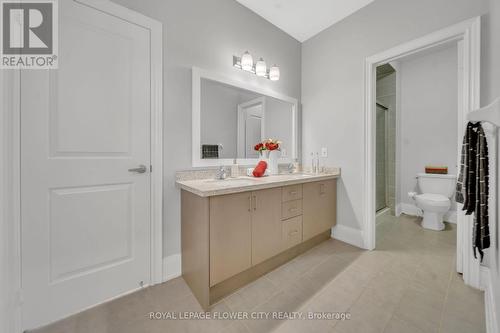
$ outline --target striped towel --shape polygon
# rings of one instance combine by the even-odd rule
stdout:
[[[488,162],[489,164],[487,141],[484,131],[480,124],[477,129],[478,136],[476,154],[476,178],[475,185],[476,191],[475,214],[474,219],[473,240],[474,254],[476,258],[476,250],[480,253],[481,262],[484,254],[483,250],[490,247],[489,223],[488,214],[489,175]]]
[[[463,209],[468,216],[474,212],[473,237],[473,244],[474,254],[476,257],[476,251],[480,253],[481,262],[484,254],[483,250],[490,247],[490,243],[488,213],[488,195],[489,187],[488,155],[487,140],[484,131],[480,123],[468,123],[464,137],[462,149],[460,172],[457,182],[456,193],[456,201],[463,204]]]

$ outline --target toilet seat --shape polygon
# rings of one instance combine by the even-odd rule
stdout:
[[[450,203],[450,201],[446,196],[438,194],[426,193],[422,194],[416,195],[416,200],[426,204],[426,205],[434,207],[441,207],[446,208],[444,207],[449,207]]]

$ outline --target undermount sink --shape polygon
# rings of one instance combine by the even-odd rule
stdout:
[[[280,177],[290,179],[298,179],[309,178],[315,175],[310,174],[302,173],[301,173],[287,173],[283,174],[280,174],[272,176],[275,177]]]
[[[224,179],[209,179],[204,182],[211,183],[212,183],[216,184],[220,186],[246,186],[250,185],[255,184],[255,180],[251,178],[228,178]]]
[[[268,176],[260,178],[244,177],[233,178],[219,179],[208,179],[204,182],[208,183],[223,187],[242,186],[249,186],[264,182],[267,180],[270,180],[270,178],[277,180],[297,180],[309,178],[315,176],[311,174],[299,173],[289,173],[287,174],[281,174]]]

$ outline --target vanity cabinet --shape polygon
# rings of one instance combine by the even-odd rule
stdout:
[[[309,239],[333,227],[336,223],[336,180],[329,180],[317,182],[307,183],[303,185],[303,240]]]
[[[240,193],[228,195],[218,196],[210,198],[210,287],[234,275],[251,267],[252,262],[251,229],[252,231],[251,219],[252,193]]]
[[[217,196],[210,198],[210,287],[251,267],[279,253],[283,247],[282,241],[281,208],[281,188],[276,188],[257,191]]]
[[[228,294],[263,275],[330,237],[330,229],[336,222],[336,178],[331,179],[236,193],[215,195],[205,197],[183,190],[181,195],[182,243],[182,275],[203,307],[207,310],[209,306]]]
[[[272,257],[282,251],[283,247],[282,236],[281,203],[281,197],[282,193],[281,188],[268,189],[252,192],[253,197],[252,224],[252,265],[256,265]]]

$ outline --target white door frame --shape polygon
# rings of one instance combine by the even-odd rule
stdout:
[[[376,95],[376,67],[412,54],[450,42],[460,42],[464,45],[462,49],[463,69],[463,82],[458,111],[458,133],[457,148],[462,145],[462,136],[465,126],[466,114],[472,110],[479,108],[480,104],[480,17],[476,17],[443,29],[369,57],[365,61],[365,67],[364,142],[363,215],[363,222],[364,230],[363,234],[364,248],[371,250],[375,248],[375,136],[376,132],[374,119]],[[457,217],[458,233],[457,237],[462,241],[463,277],[466,284],[478,288],[480,284],[479,269],[479,261],[473,258],[472,247],[472,216],[466,216],[459,210]]]
[[[265,133],[265,125],[266,105],[266,101],[265,97],[259,97],[249,101],[238,104],[237,109],[237,157],[244,156],[243,158],[246,158],[245,142],[241,143],[242,135],[245,135],[246,130],[245,112],[247,107],[249,107],[260,104],[262,105],[261,133],[261,140],[264,140],[266,138]],[[242,140],[245,141],[245,139]]]
[[[10,296],[8,309],[12,309],[7,314],[1,313],[0,318],[6,317],[9,321],[4,324],[8,328],[7,332],[21,333],[22,321],[21,256],[21,246],[20,227],[21,221],[20,180],[20,137],[21,133],[20,120],[20,70],[0,70],[0,91],[1,111],[0,120],[2,145],[4,149],[0,149],[0,184],[6,184],[4,196],[6,200],[0,200],[0,216],[1,230],[7,230],[0,240],[2,244],[8,239],[6,262],[0,261],[2,271],[7,267],[9,285],[7,292]],[[150,126],[151,154],[150,193],[151,197],[150,268],[150,279],[149,286],[163,282],[163,235],[162,231],[163,201],[163,41],[162,36],[163,28],[160,22],[107,0],[72,0],[81,4],[120,18],[149,30],[151,39],[150,50],[150,77],[151,121]],[[11,131],[3,131],[7,127]]]

